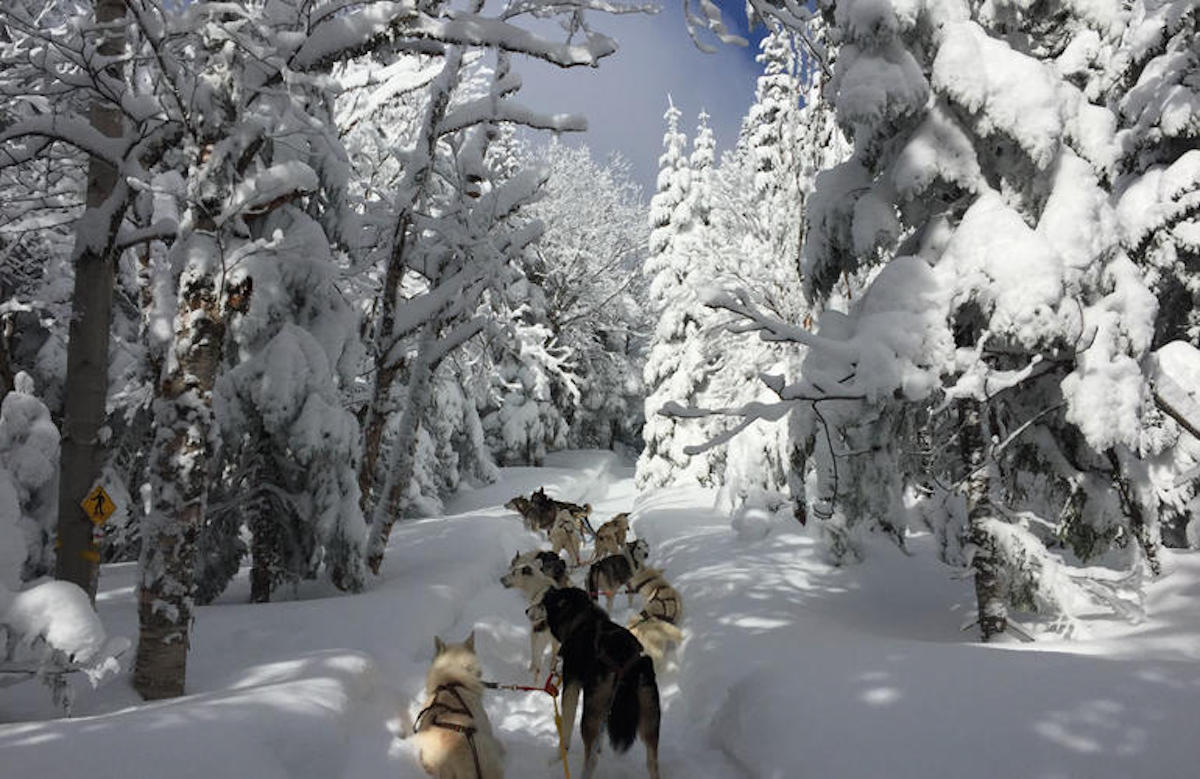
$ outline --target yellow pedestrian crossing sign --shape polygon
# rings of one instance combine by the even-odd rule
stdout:
[[[85,513],[91,521],[97,525],[101,525],[114,513],[116,506],[101,484],[97,484],[88,494],[81,503]]]

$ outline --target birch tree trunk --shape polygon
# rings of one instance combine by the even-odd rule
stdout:
[[[76,583],[95,601],[98,576],[99,549],[93,539],[94,526],[80,505],[103,469],[105,454],[97,438],[105,417],[105,404],[108,385],[108,348],[115,266],[119,253],[115,248],[117,232],[126,210],[127,189],[118,178],[117,170],[107,161],[94,157],[89,160],[85,213],[78,222],[74,260],[75,278],[69,329],[59,478],[56,578]],[[96,24],[102,28],[99,54],[114,57],[120,54],[125,44],[122,21],[126,12],[124,0],[98,0],[95,11]],[[113,105],[94,97],[89,113],[92,126],[107,137],[120,137],[124,131],[121,111]],[[108,75],[120,79],[119,64]]]
[[[986,525],[995,518],[990,493],[993,464],[988,461],[986,447],[987,438],[984,434],[983,403],[975,399],[966,398],[959,401],[961,426],[960,433],[963,457],[968,469],[966,489],[967,507],[967,540],[972,550],[971,557],[977,605],[978,621],[983,641],[988,642],[993,636],[1003,633],[1007,627],[1007,609],[1003,581],[999,571],[994,540]]]
[[[212,398],[224,337],[223,308],[217,294],[220,254],[215,236],[199,229],[187,238],[174,329],[174,341],[155,403],[155,440],[152,467],[153,508],[144,521],[139,596],[139,639],[134,672],[134,687],[146,700],[179,696],[184,693],[190,627],[192,616],[197,541],[204,517],[208,485],[208,466],[216,442]]]

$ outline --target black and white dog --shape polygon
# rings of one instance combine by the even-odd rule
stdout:
[[[628,587],[628,583],[642,567],[648,556],[649,548],[646,540],[639,539],[625,543],[619,554],[610,555],[592,564],[588,571],[586,582],[588,591],[595,600],[602,593],[606,595],[606,608],[610,613],[616,592],[625,586],[628,597],[628,606],[632,608],[634,591]]]
[[[565,745],[569,745],[579,694],[583,692],[583,708],[580,728],[585,751],[583,779],[590,779],[594,770],[598,748],[597,739],[603,727],[607,727],[610,742],[617,752],[625,752],[639,735],[645,746],[647,768],[650,779],[658,779],[658,748],[661,714],[659,694],[653,665],[636,638],[626,629],[613,622],[583,589],[570,587],[546,590],[538,605],[530,608],[532,620],[544,615],[551,632],[561,645],[559,653],[563,660],[563,682],[562,697]]]

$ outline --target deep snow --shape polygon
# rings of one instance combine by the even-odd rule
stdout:
[[[45,689],[32,682],[0,690],[0,776],[45,778],[90,777],[423,777],[410,744],[391,735],[406,729],[417,704],[436,635],[459,641],[473,628],[486,675],[502,682],[528,682],[528,630],[521,597],[496,581],[514,552],[539,542],[502,503],[543,484],[551,495],[593,504],[595,522],[632,508],[634,533],[650,541],[652,564],[663,568],[686,602],[685,642],[677,654],[678,667],[660,678],[664,702],[662,769],[669,778],[789,777],[1179,777],[1192,775],[1200,755],[1195,735],[1200,705],[1200,553],[1165,553],[1166,575],[1149,586],[1148,619],[1137,626],[1099,617],[1088,622],[1089,636],[1066,642],[1044,632],[1036,644],[981,645],[959,627],[970,619],[970,584],[933,559],[922,537],[912,538],[911,557],[883,543],[870,544],[867,564],[837,570],[822,562],[813,536],[790,520],[760,524],[755,534],[734,532],[712,493],[698,488],[655,491],[635,500],[631,468],[606,452],[572,452],[553,456],[547,468],[505,468],[499,484],[465,492],[447,506],[447,516],[397,524],[381,577],[361,596],[345,596],[320,583],[305,583],[290,601],[250,606],[245,571],[217,604],[198,609],[189,660],[188,697],[144,705],[130,688],[128,671],[95,692],[81,680],[73,719],[57,719]],[[508,752],[508,777],[560,777],[550,700],[541,693],[493,693],[487,700],[489,715]],[[133,565],[112,565],[103,569],[98,607],[108,633],[137,638]],[[644,775],[640,744],[624,756],[602,755],[598,779]],[[571,771],[578,776],[581,749],[576,735]]]

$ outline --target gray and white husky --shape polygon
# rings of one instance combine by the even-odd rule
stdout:
[[[544,556],[551,553],[534,551],[516,555],[510,565],[509,571],[500,578],[500,582],[504,587],[518,589],[526,596],[527,604],[539,603],[543,595],[549,590],[561,586],[556,580],[547,574],[543,566],[545,562]],[[558,647],[544,619],[530,615],[531,630],[530,639],[530,669],[536,679],[540,677],[544,656],[549,646],[556,654]],[[553,564],[548,563],[552,570],[558,570]],[[566,582],[564,569],[561,581]],[[561,560],[556,554],[553,558]]]

